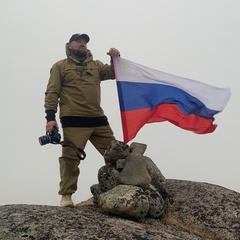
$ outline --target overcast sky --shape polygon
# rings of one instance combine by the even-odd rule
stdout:
[[[26,204],[59,205],[60,198],[58,194],[59,178],[58,158],[61,154],[61,146],[55,145],[39,146],[38,137],[45,134],[44,94],[49,77],[50,68],[56,61],[65,58],[65,44],[73,33],[88,33],[91,39],[88,46],[95,58],[109,64],[109,57],[105,53],[112,47],[119,48],[122,57],[143,65],[172,74],[196,80],[219,87],[231,87],[232,96],[224,111],[215,116],[218,127],[214,133],[206,135],[198,135],[179,128],[167,122],[150,124],[144,126],[133,141],[148,144],[145,154],[155,162],[166,178],[205,182],[222,186],[240,193],[240,148],[239,144],[240,132],[240,46],[240,0],[232,0],[100,0],[0,0],[1,53],[0,57],[1,79],[0,97],[1,111],[1,128],[0,205],[11,204]],[[104,163],[102,158],[89,142],[86,149],[87,157],[81,164],[81,174],[79,178],[78,191],[73,196],[74,202],[78,203],[91,197],[90,186],[97,183],[97,171]],[[119,141],[123,139],[118,100],[115,80],[102,82],[102,106]]]

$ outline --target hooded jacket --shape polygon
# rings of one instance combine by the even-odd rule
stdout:
[[[82,63],[73,58],[67,43],[66,46],[66,50],[67,58],[57,62],[51,67],[50,76],[45,94],[45,102],[44,106],[47,114],[47,121],[55,120],[55,115],[59,104],[60,110],[60,118],[69,117],[96,118],[105,116],[100,104],[101,102],[101,97],[100,84],[102,80],[115,79],[115,76],[113,64],[109,65],[105,64],[98,60],[93,60],[92,53],[88,49],[86,58]]]

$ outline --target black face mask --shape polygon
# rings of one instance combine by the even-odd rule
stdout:
[[[87,51],[73,50],[72,48],[71,53],[78,58],[85,58],[87,55]]]

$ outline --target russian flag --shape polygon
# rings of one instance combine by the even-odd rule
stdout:
[[[141,128],[147,123],[167,121],[183,129],[192,131],[199,134],[211,133],[216,129],[217,125],[213,123],[214,119],[214,115],[222,111],[226,105],[231,95],[230,88],[220,88],[197,81],[173,75],[149,68],[120,57],[113,58],[118,91],[124,141],[126,143],[133,139]]]

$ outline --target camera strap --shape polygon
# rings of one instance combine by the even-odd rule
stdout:
[[[75,146],[69,144],[63,141],[58,144],[62,145],[62,147],[69,147],[73,149],[73,151],[74,149],[77,155],[80,160],[84,160],[86,156],[86,154],[84,150],[80,148],[78,148]]]

